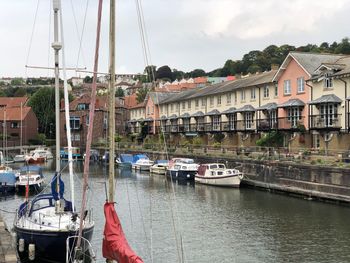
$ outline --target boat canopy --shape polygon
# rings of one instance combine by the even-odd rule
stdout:
[[[30,166],[24,166],[20,168],[21,173],[22,171],[24,172],[31,171],[41,173],[42,171],[42,170],[41,166],[37,166],[34,165]]]
[[[131,154],[120,154],[120,161],[123,163],[132,163],[133,161],[133,155]]]
[[[143,154],[137,154],[133,155],[133,163],[137,163],[135,162],[141,159],[149,159],[147,155]]]
[[[11,184],[9,185],[15,184],[16,180],[16,176],[15,176],[14,172],[2,172],[4,173],[0,173],[0,184]]]

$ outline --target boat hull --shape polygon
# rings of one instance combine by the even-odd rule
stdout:
[[[11,185],[5,184],[7,185],[0,185],[0,196],[5,196],[15,193],[15,185]]]
[[[31,158],[29,158],[26,162],[29,164],[38,164],[43,163],[47,160],[43,157],[39,157],[35,159]]]
[[[41,192],[42,188],[43,190],[44,184],[42,181],[41,183],[35,184],[30,184],[29,187],[29,192],[33,193],[37,193]],[[21,184],[17,184],[16,186],[18,194],[19,193],[23,193],[21,194],[25,193],[26,185]]]
[[[167,172],[167,176],[170,177],[172,177],[174,179],[183,180],[194,181],[195,175],[197,172],[198,171],[181,170],[168,170]]]
[[[166,173],[166,168],[164,167],[151,167],[150,169],[150,173],[155,174],[165,175]]]
[[[119,163],[117,164],[118,168],[123,169],[131,169],[132,168],[132,164],[130,163]]]
[[[78,231],[47,231],[29,230],[21,228],[14,226],[14,230],[16,233],[16,241],[18,254],[20,258],[21,262],[28,262],[28,248],[29,244],[35,244],[35,261],[29,261],[32,262],[54,262],[61,263],[66,262],[66,241],[68,237],[74,236],[78,236]],[[83,237],[91,242],[92,234],[93,236],[94,225],[89,228],[85,228],[83,231]],[[24,251],[20,253],[18,245],[20,239],[24,239]],[[75,240],[70,243],[70,247],[73,248],[75,244]]]
[[[195,178],[195,182],[198,183],[209,185],[217,186],[230,187],[239,187],[240,185],[241,180],[239,176],[238,175],[230,176],[202,176],[196,175]]]

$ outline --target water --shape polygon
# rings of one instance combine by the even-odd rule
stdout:
[[[350,262],[349,246],[350,242],[350,208],[310,201],[249,189],[230,189],[199,185],[181,185],[169,182],[163,176],[126,172],[118,173],[116,188],[116,208],[121,220],[124,231],[131,246],[146,262],[180,262],[178,258],[183,255],[186,262],[204,262],[300,262],[315,263]],[[103,207],[106,197],[105,192],[104,177],[107,172],[102,166],[91,165],[89,204],[93,207],[96,224],[92,243],[96,251],[98,262],[102,262],[101,247],[104,222]],[[0,208],[13,212],[24,197],[16,196],[0,201]],[[75,168],[77,175],[76,179],[77,197],[81,195],[81,176],[82,166],[77,164]],[[13,214],[1,212],[9,226],[13,221]],[[52,177],[51,168],[50,164],[45,168],[48,179]]]

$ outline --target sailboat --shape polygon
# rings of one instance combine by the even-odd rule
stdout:
[[[71,190],[71,201],[67,200],[64,196],[65,190],[64,184],[61,176],[60,159],[60,143],[59,102],[59,52],[62,48],[62,55],[63,68],[65,68],[64,55],[64,43],[62,21],[61,0],[53,0],[52,4],[54,13],[54,41],[52,45],[55,55],[55,102],[56,124],[56,171],[51,183],[51,193],[47,194],[40,194],[29,201],[27,194],[25,202],[20,205],[14,221],[14,230],[16,234],[17,251],[22,262],[32,261],[39,262],[66,262],[66,249],[75,246],[76,239],[68,239],[72,236],[77,236],[79,231],[86,240],[91,240],[94,227],[94,223],[90,211],[84,209],[84,214],[82,218],[77,214],[74,202],[74,189]],[[70,127],[70,123],[66,121],[68,148],[72,140],[69,136]],[[70,150],[69,157],[69,165],[72,169],[72,154]],[[61,43],[59,40],[59,23],[60,21]],[[69,111],[66,111],[66,120],[69,115]],[[73,180],[71,172],[71,187]],[[65,91],[67,86],[65,81]],[[63,73],[65,76],[65,69]]]

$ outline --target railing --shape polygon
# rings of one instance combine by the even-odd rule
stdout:
[[[292,117],[283,117],[277,118],[277,129],[280,130],[290,130],[292,131],[305,130],[304,121],[305,117],[301,116],[302,117],[294,116]]]
[[[265,131],[274,130],[278,128],[278,122],[276,118],[274,119],[258,119],[256,120],[257,124],[257,131]]]
[[[310,115],[309,118],[310,122],[309,125],[310,129],[341,129],[341,123],[340,118],[341,120],[341,115],[339,114],[324,114],[320,115]]]

